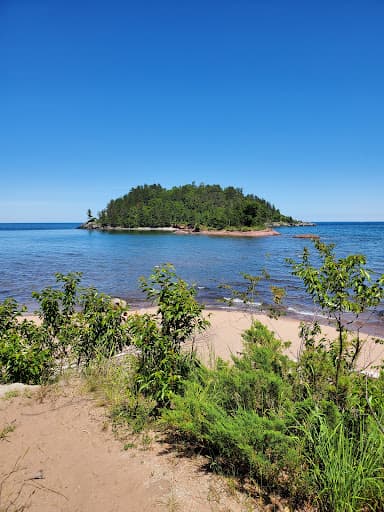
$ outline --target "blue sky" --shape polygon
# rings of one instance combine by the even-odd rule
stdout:
[[[167,187],[192,182],[235,186],[264,198],[288,215],[305,220],[384,220],[384,2],[380,0],[351,1],[223,0],[102,1],[0,0],[0,221],[83,221],[89,207],[96,214],[111,199],[127,193],[131,187],[145,183],[159,183]]]

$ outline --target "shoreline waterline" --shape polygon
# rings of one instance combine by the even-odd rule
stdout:
[[[301,322],[308,323],[312,323],[317,322],[321,327],[333,329],[336,333],[333,321],[326,314],[320,310],[316,311],[297,311],[291,307],[280,307],[277,320],[295,322],[298,330]],[[254,305],[235,302],[231,305],[227,303],[219,301],[207,303],[203,301],[197,301],[204,306],[204,311],[210,313],[221,312],[230,314],[239,314],[244,315],[250,318],[269,318],[266,309],[260,309],[260,304]],[[384,340],[384,322],[372,320],[369,312],[365,314],[365,322],[363,317],[356,323],[350,322],[347,329],[350,333],[359,331],[360,335],[380,338]],[[156,312],[156,306],[146,300],[131,299],[126,296],[117,297],[126,302],[130,312]],[[26,311],[22,313],[22,317],[29,318],[37,318],[38,303],[27,305]]]
[[[244,230],[236,229],[232,230],[226,229],[219,230],[215,229],[203,229],[203,230],[179,227],[168,226],[164,227],[138,227],[108,226],[102,226],[96,223],[88,222],[76,227],[80,229],[91,231],[95,231],[117,233],[172,233],[178,235],[200,235],[228,237],[248,237],[255,238],[259,237],[278,236],[281,234],[272,228],[267,228],[258,230],[254,229]],[[305,226],[311,224],[300,224],[300,226]]]
[[[286,308],[285,310],[281,310],[277,320],[286,320],[290,322],[295,322],[299,328],[300,322],[309,323],[317,322],[321,327],[330,328],[336,331],[334,324],[331,319],[321,312],[307,311],[292,311],[292,308]],[[252,318],[269,318],[266,311],[244,305],[242,306],[238,304],[232,306],[215,304],[204,304],[204,311],[209,312],[239,313]],[[384,327],[383,323],[366,321],[362,320],[356,324],[352,323],[347,327],[349,332],[358,332],[363,336],[367,336],[380,338],[384,340]],[[156,307],[151,304],[144,301],[140,302],[131,303],[127,302],[131,311],[137,311],[141,312],[148,311],[154,311]]]

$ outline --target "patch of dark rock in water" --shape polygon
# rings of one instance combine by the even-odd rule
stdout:
[[[298,238],[311,239],[315,240],[320,239],[320,237],[319,235],[311,234],[301,234],[297,235],[294,235],[293,238]]]

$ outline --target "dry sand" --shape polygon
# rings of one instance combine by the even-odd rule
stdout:
[[[287,317],[281,317],[277,319],[270,319],[266,314],[253,314],[248,312],[232,310],[222,310],[206,311],[212,326],[204,334],[197,336],[196,342],[200,353],[206,363],[214,356],[229,359],[232,354],[236,355],[242,351],[242,334],[251,324],[253,319],[258,320],[264,324],[283,341],[291,341],[291,346],[284,352],[291,358],[297,361],[301,346],[299,331],[300,321]],[[360,334],[362,339],[366,341],[358,365],[361,370],[381,363],[384,359],[384,345],[375,344],[369,335]],[[329,325],[321,325],[322,333],[330,339],[335,339],[338,333],[335,328]]]
[[[257,230],[241,231],[233,230],[232,231],[226,230],[203,230],[199,231],[185,230],[175,230],[175,234],[203,235],[214,236],[219,236],[242,237],[253,237],[251,238],[274,236],[278,236],[281,234],[276,231],[271,229]]]
[[[181,457],[166,444],[144,436],[131,437],[119,441],[110,430],[105,409],[98,406],[93,398],[82,393],[71,384],[48,390],[43,388],[28,395],[0,400],[0,432],[7,427],[15,427],[0,442],[0,510],[10,512],[27,510],[31,512],[148,512],[152,511],[177,512],[220,512],[229,511],[240,512],[245,509],[246,498],[235,491],[219,476],[207,473],[204,469],[205,460],[201,457]],[[136,446],[123,449],[127,442]]]
[[[59,387],[26,391],[28,395],[0,398],[0,511],[12,512],[25,510],[24,505],[32,512],[129,512],[144,511],[213,512],[264,510],[240,495],[223,478],[204,472],[204,459],[200,457],[182,457],[170,449],[168,445],[155,440],[132,438],[118,441],[112,432],[103,407],[99,407],[93,397],[82,393],[72,384],[63,382]],[[198,336],[196,342],[200,354],[207,362],[218,356],[228,359],[231,355],[242,351],[241,333],[251,325],[251,314],[237,311],[216,310],[210,312],[211,326],[206,333]],[[262,315],[256,316],[284,340],[293,342],[286,354],[295,359],[300,348],[298,333],[299,322],[288,318],[272,320]],[[374,346],[369,340],[360,362],[360,366],[377,363],[384,358],[384,346]],[[336,331],[327,325],[323,330],[334,336]],[[123,450],[124,443],[134,443],[136,447]]]

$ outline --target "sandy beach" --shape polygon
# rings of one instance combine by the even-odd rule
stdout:
[[[237,231],[238,230],[229,231],[231,230],[203,230],[199,231],[185,230],[176,230],[174,234],[183,234],[217,236],[245,237],[253,237],[251,238],[274,236],[279,236],[280,233],[272,229],[265,229],[263,230]]]
[[[280,340],[292,342],[290,346],[285,352],[292,360],[297,360],[301,349],[301,341],[299,336],[300,320],[285,316],[275,319],[271,319],[266,314],[254,313],[233,309],[225,308],[221,309],[204,309],[204,315],[209,321],[211,325],[205,332],[196,335],[194,342],[203,361],[208,364],[218,357],[229,360],[232,354],[237,356],[242,350],[242,333],[249,328],[253,320],[258,320],[268,327]],[[384,345],[375,343],[373,337],[368,334],[360,333],[361,339],[366,340],[357,367],[364,370],[379,364],[384,360]],[[321,325],[322,333],[330,339],[335,339],[338,334],[335,328],[330,325]],[[154,306],[149,308],[133,309],[130,313],[153,313],[157,310]],[[38,322],[42,321],[35,315],[26,315],[25,318]]]
[[[207,330],[200,334],[196,335],[194,342],[198,352],[204,362],[209,365],[218,357],[229,361],[232,355],[239,355],[243,350],[242,336],[243,332],[250,327],[253,320],[258,320],[268,327],[280,340],[292,342],[290,347],[285,350],[286,355],[292,359],[297,361],[301,348],[301,341],[299,336],[300,320],[285,316],[273,320],[264,314],[247,312],[233,309],[205,309],[204,314],[211,324]],[[380,364],[384,359],[384,345],[375,343],[373,337],[368,334],[359,333],[364,342],[364,346],[358,362],[358,369],[367,370],[375,374],[374,366]],[[322,335],[327,337],[331,340],[336,338],[338,334],[335,328],[330,325],[321,325]],[[139,313],[154,312],[156,308],[147,308],[132,311]]]
[[[280,233],[270,228],[267,229],[243,231],[239,230],[202,230],[196,231],[192,229],[184,228],[178,228],[170,226],[168,227],[144,227],[130,228],[118,226],[101,226],[97,223],[89,222],[78,226],[79,229],[94,230],[113,232],[150,232],[154,231],[161,232],[169,232],[182,235],[198,235],[221,236],[244,237],[255,237],[278,236],[281,234]]]
[[[301,349],[301,341],[299,337],[300,321],[289,317],[282,317],[278,319],[272,319],[264,314],[253,314],[246,312],[234,310],[208,310],[204,313],[208,316],[211,325],[205,333],[197,336],[196,343],[200,354],[205,362],[209,363],[213,357],[220,357],[228,360],[232,354],[237,355],[242,352],[242,334],[251,324],[253,319],[260,321],[270,329],[281,341],[290,341],[292,345],[284,351],[292,360],[297,360]],[[374,373],[373,367],[384,360],[384,345],[374,343],[373,338],[367,334],[360,334],[361,338],[366,341],[358,362],[358,367],[363,370],[370,369]],[[335,339],[338,334],[335,328],[329,325],[321,325],[322,333],[330,339]]]
[[[56,386],[28,389],[0,399],[0,499],[0,510],[11,512],[27,510],[31,512],[150,512],[154,511],[211,512],[262,510],[258,508],[247,508],[247,496],[241,494],[227,484],[224,478],[206,471],[206,459],[198,456],[182,456],[155,432],[132,434],[121,432],[117,435],[112,428],[108,411],[97,397],[85,391],[77,381],[63,381]]]

